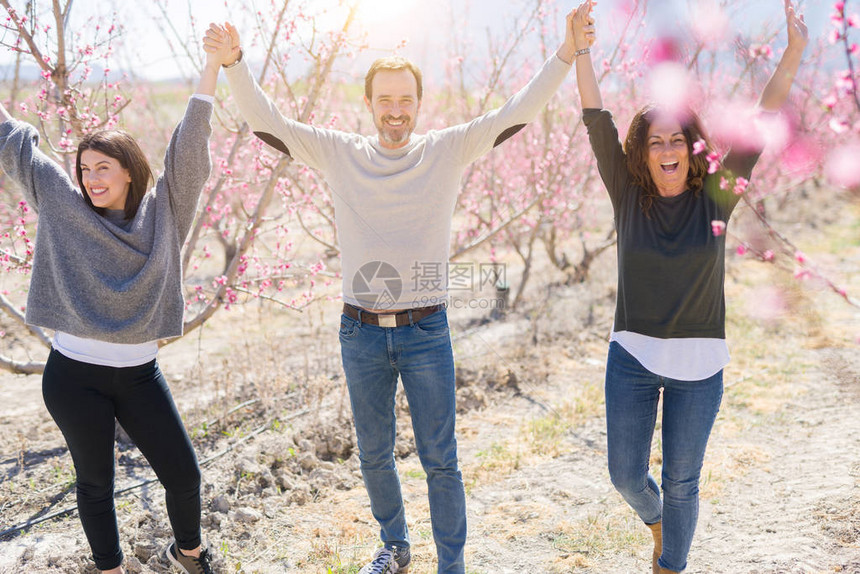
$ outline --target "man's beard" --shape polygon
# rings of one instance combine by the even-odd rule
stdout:
[[[387,122],[394,117],[387,115],[381,118],[378,130],[381,139],[390,144],[397,145],[407,142],[414,128],[411,117],[402,115],[399,119],[403,122],[399,127],[390,126]]]

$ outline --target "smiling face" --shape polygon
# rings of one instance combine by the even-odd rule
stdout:
[[[681,125],[677,119],[670,116],[662,115],[655,118],[649,127],[646,141],[648,169],[660,195],[666,197],[676,196],[685,191],[690,167],[690,158],[688,142]]]
[[[120,162],[116,159],[92,149],[85,149],[80,156],[80,182],[92,202],[93,206],[106,209],[125,209],[131,178],[129,171],[121,166]]]
[[[404,69],[400,70],[380,70],[372,77],[370,98],[364,97],[367,108],[372,113],[375,125],[378,131],[380,145],[389,149],[397,149],[406,145],[412,132],[414,131],[420,106],[417,80],[411,71]]]

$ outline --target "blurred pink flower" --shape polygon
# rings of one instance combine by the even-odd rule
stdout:
[[[838,134],[846,132],[850,127],[849,123],[844,119],[833,117],[829,122],[829,126],[832,131]]]
[[[665,35],[650,41],[646,48],[646,58],[649,64],[656,65],[667,62],[680,62],[682,59],[682,51],[678,40],[671,36]]]
[[[712,232],[715,237],[718,237],[724,234],[726,229],[726,222],[719,220],[712,220],[711,223]]]
[[[751,44],[749,50],[749,56],[754,59],[758,57],[762,57],[763,59],[768,60],[773,57],[773,51],[769,44]]]
[[[738,177],[736,181],[735,185],[733,189],[733,193],[737,195],[741,195],[745,192],[747,187],[750,181],[742,177]]]
[[[776,287],[770,286],[763,286],[758,288],[746,298],[746,312],[753,318],[765,321],[772,321],[777,319],[786,313],[787,307],[783,291]]]
[[[653,102],[671,114],[682,114],[689,108],[689,104],[694,100],[694,86],[689,73],[685,66],[674,62],[665,61],[652,68],[649,77],[649,91]]]
[[[769,261],[767,262],[773,261],[774,257],[774,253],[770,250],[765,250],[762,255],[762,259],[765,261]]]
[[[745,244],[739,244],[736,250],[737,255],[742,256],[744,256],[748,251],[748,250]]]
[[[706,150],[706,143],[702,138],[693,143],[693,155],[698,155]]]
[[[756,129],[754,133],[761,140],[757,145],[750,141],[750,145],[754,147],[769,147],[775,149],[782,149],[791,138],[792,132],[792,128],[787,118],[781,114],[758,114],[754,120]]]
[[[822,147],[820,143],[811,137],[798,137],[787,146],[782,152],[780,157],[783,165],[788,173],[805,177],[810,176],[817,171],[822,162]]]
[[[729,20],[724,10],[716,0],[699,0],[691,4],[691,26],[697,38],[702,42],[707,44],[719,41],[725,37],[729,28]]]
[[[806,260],[806,258],[804,254],[800,251],[796,251],[795,254],[795,259],[798,263],[803,264]]]
[[[846,188],[856,188],[860,187],[860,154],[860,142],[855,142],[838,147],[830,152],[826,163],[824,167],[825,174],[831,183]]]

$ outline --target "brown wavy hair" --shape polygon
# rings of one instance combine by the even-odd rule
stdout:
[[[365,95],[368,100],[372,100],[372,80],[379,71],[396,71],[407,70],[413,74],[417,84],[417,97],[419,101],[423,98],[423,78],[422,73],[416,64],[405,58],[398,56],[391,56],[377,59],[372,64],[365,77]]]
[[[667,111],[654,104],[649,104],[638,111],[632,119],[624,144],[627,168],[635,183],[644,190],[640,198],[640,208],[648,216],[655,199],[659,196],[659,191],[651,176],[648,166],[648,132],[655,119]],[[687,177],[687,188],[698,195],[704,187],[704,180],[708,172],[709,164],[706,156],[712,152],[711,144],[701,124],[700,118],[693,110],[688,109],[678,118],[687,144],[689,159],[689,171]],[[693,143],[700,140],[705,141],[705,150],[694,155]]]
[[[105,209],[94,206],[82,182],[81,155],[83,151],[88,150],[96,151],[117,160],[124,169],[128,170],[131,180],[124,208],[124,216],[126,220],[131,220],[135,215],[144,196],[150,188],[153,181],[153,175],[146,156],[134,138],[122,130],[105,130],[86,135],[80,142],[77,149],[76,164],[76,174],[84,199],[89,206],[100,215],[104,215]]]

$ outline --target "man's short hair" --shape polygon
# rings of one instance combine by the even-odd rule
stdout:
[[[422,74],[418,66],[407,59],[399,56],[389,56],[380,58],[373,62],[365,77],[365,95],[368,100],[372,100],[372,81],[377,72],[382,71],[396,71],[407,70],[413,74],[417,84],[417,96],[418,100],[422,100],[423,90],[423,85]]]

